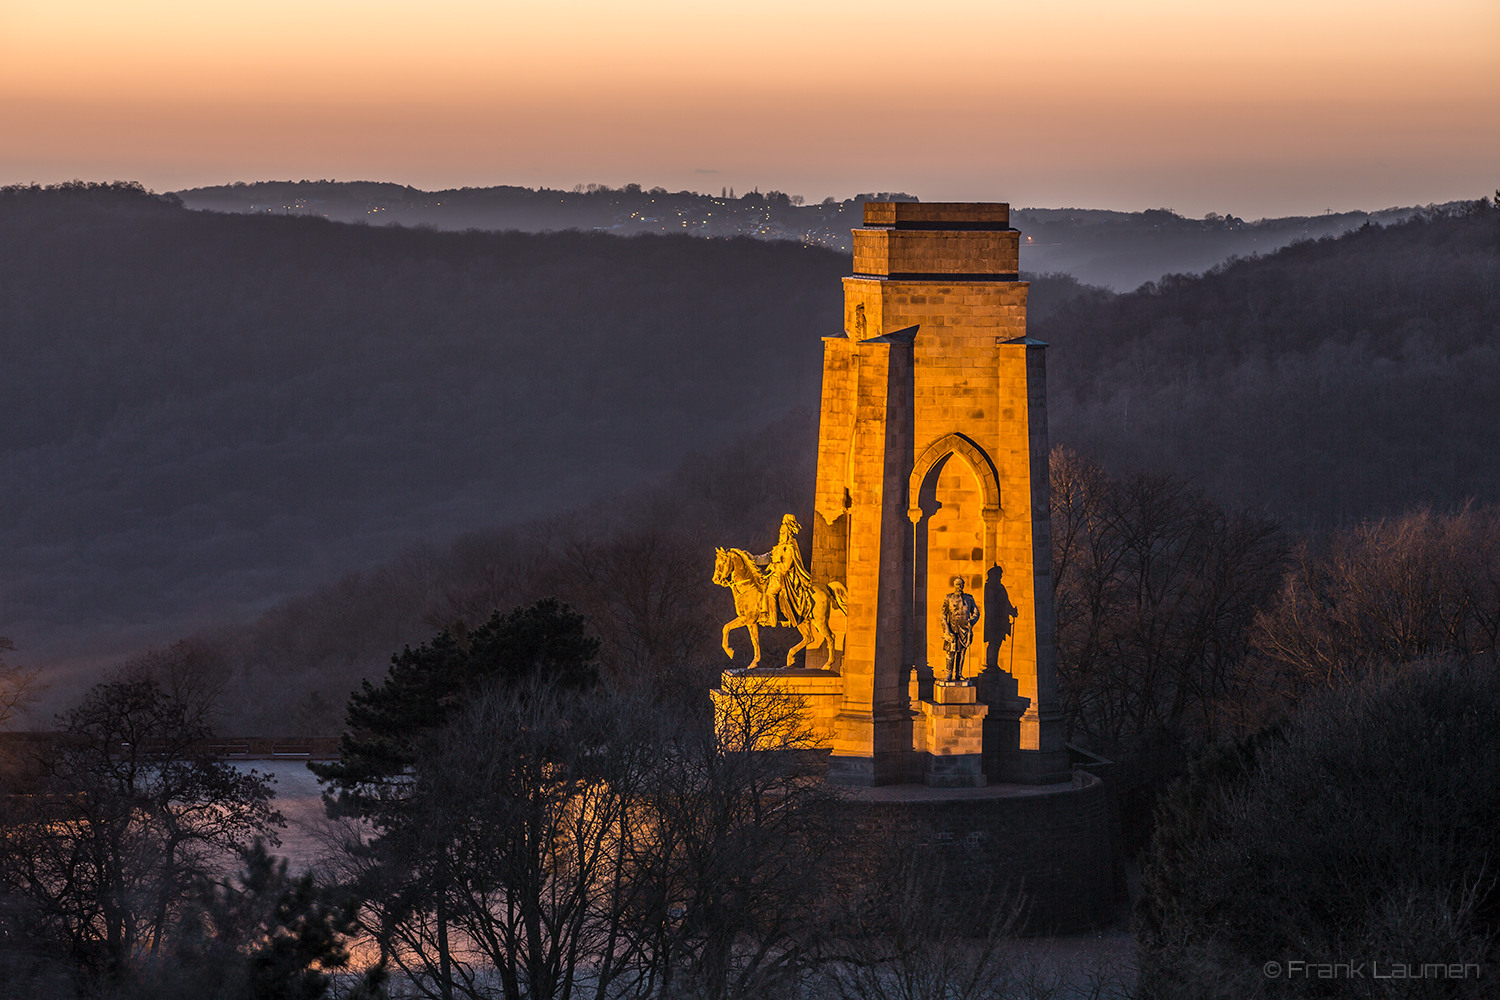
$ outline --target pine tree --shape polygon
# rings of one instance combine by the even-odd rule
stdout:
[[[177,949],[173,976],[192,978],[195,995],[233,1000],[317,1000],[325,996],[332,980],[327,971],[345,967],[348,962],[347,938],[357,928],[357,907],[337,898],[333,892],[317,884],[311,873],[295,878],[288,876],[286,860],[273,857],[260,839],[242,853],[244,866],[234,883],[203,878],[198,885],[196,905],[185,915]],[[170,991],[169,981],[161,986]]]
[[[588,634],[587,620],[555,599],[547,599],[502,616],[498,611],[482,626],[471,631],[446,630],[427,643],[394,655],[384,683],[378,688],[366,680],[350,699],[338,762],[308,766],[329,789],[324,795],[331,815],[357,816],[378,831],[363,849],[375,863],[367,868],[367,884],[357,887],[364,899],[380,899],[387,919],[425,910],[435,913],[440,962],[439,987],[444,1000],[453,995],[448,942],[449,836],[412,778],[416,765],[443,727],[456,718],[467,699],[487,688],[519,690],[532,683],[564,691],[583,691],[598,683],[598,640]]]
[[[321,782],[336,790],[338,814],[357,816],[382,828],[395,820],[409,791],[405,778],[427,739],[455,716],[466,695],[491,682],[510,689],[536,679],[564,690],[585,690],[598,682],[598,640],[588,634],[588,621],[562,603],[550,598],[503,615],[497,610],[485,624],[467,633],[445,630],[426,644],[394,654],[385,680],[378,688],[366,680],[352,696],[346,714],[347,730],[341,740],[340,759],[334,763],[308,765]]]

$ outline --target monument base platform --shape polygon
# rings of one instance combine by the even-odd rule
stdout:
[[[951,896],[953,906],[1020,904],[1023,914],[1022,931],[1031,934],[1067,933],[1107,924],[1115,915],[1115,883],[1107,800],[1102,780],[1081,770],[1068,781],[1051,785],[992,784],[982,787],[944,788],[921,785],[888,785],[854,790],[841,807],[859,842],[875,856],[884,851],[926,850],[934,852],[945,873],[944,895]]]
[[[991,752],[987,760],[988,770],[999,781],[1016,784],[1047,786],[1057,782],[1067,780],[1071,772],[1071,767],[1066,749],[1054,751],[1004,749]]]
[[[990,706],[978,703],[976,688],[972,682],[938,682],[933,683],[932,698],[917,700],[919,715],[913,726],[914,750],[922,761],[922,783],[932,787],[982,787],[987,783],[983,768],[983,745],[984,721]]]
[[[988,704],[980,698],[984,688],[971,679],[957,682],[928,681],[929,697],[921,697],[914,677],[910,706],[886,708],[887,740],[870,754],[843,757],[838,751],[840,731],[867,720],[866,715],[844,716],[844,677],[831,670],[759,667],[724,670],[719,687],[711,691],[721,734],[734,743],[736,730],[760,732],[758,739],[780,739],[789,735],[782,724],[765,725],[765,717],[796,717],[805,747],[832,751],[827,781],[861,787],[916,784],[932,787],[980,787],[995,783],[1046,785],[1069,781],[1072,771],[1066,750],[1017,749],[1026,699],[992,697]]]

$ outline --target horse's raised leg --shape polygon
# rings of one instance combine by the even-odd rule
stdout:
[[[809,623],[805,621],[798,627],[803,640],[789,650],[786,659],[786,665],[788,668],[792,667],[796,654],[804,649],[809,647],[811,627]]]
[[[753,669],[758,663],[761,657],[761,650],[758,635],[758,628],[754,618],[738,617],[723,627],[723,648],[732,660],[734,652],[729,643],[729,634],[736,627],[744,626],[750,634],[754,655],[752,659],[745,669]]]

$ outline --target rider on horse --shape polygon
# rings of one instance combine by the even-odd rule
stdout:
[[[783,517],[778,543],[769,553],[757,557],[744,550],[717,548],[713,583],[729,588],[734,598],[736,617],[724,625],[722,646],[727,656],[735,656],[728,639],[732,630],[743,626],[749,633],[755,654],[746,669],[755,667],[760,661],[759,627],[775,625],[778,608],[786,615],[786,624],[802,633],[802,641],[788,650],[786,664],[790,668],[797,653],[805,649],[829,648],[829,663],[835,662],[838,655],[830,625],[831,612],[847,613],[847,589],[842,582],[813,583],[804,567],[795,537],[801,527],[793,515]]]
[[[763,626],[776,626],[778,605],[785,618],[784,626],[797,628],[810,603],[810,577],[803,564],[800,549],[795,539],[801,527],[794,515],[786,514],[782,520],[777,544],[767,553],[753,557],[756,564],[766,568],[766,584],[759,623]]]

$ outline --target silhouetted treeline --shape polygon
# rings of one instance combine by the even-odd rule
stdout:
[[[957,921],[932,901],[949,857],[905,843],[878,857],[850,835],[808,749],[797,705],[733,686],[717,739],[699,687],[666,687],[601,661],[584,619],[550,600],[441,634],[394,657],[383,684],[366,683],[349,702],[341,762],[320,768],[335,783],[340,811],[374,825],[347,828],[324,872],[342,891],[288,879],[262,852],[248,850],[239,882],[209,876],[203,852],[173,860],[172,847],[201,839],[227,850],[273,822],[261,782],[185,752],[201,744],[206,703],[218,695],[190,654],[157,656],[94,691],[41,749],[28,795],[8,795],[0,835],[0,876],[8,890],[1,960],[33,995],[190,995],[212,981],[239,997],[263,973],[274,983],[315,975],[308,961],[343,962],[346,934],[359,933],[398,982],[415,976],[440,996],[545,995],[602,977],[622,996],[732,996],[733,984],[820,983],[848,998],[883,996],[878,980],[899,976],[1049,996],[994,949],[1025,906],[1000,888]],[[1500,583],[1500,507],[1411,516],[1336,536],[1290,560],[1274,526],[1222,507],[1170,477],[1112,477],[1061,451],[1054,458],[1060,676],[1071,735],[1090,746],[1122,748],[1128,787],[1160,794],[1167,747],[1187,774],[1161,807],[1140,909],[1147,996],[1244,992],[1266,961],[1468,965],[1451,995],[1482,997],[1500,936],[1492,864],[1499,747],[1492,640]],[[684,503],[697,470],[686,471],[671,494],[645,494],[594,521],[622,544],[642,541],[652,508],[678,510],[686,531],[753,513],[743,506]],[[1283,641],[1295,629],[1321,654],[1309,662]],[[176,738],[183,753],[137,758]],[[118,906],[103,893],[128,885]],[[1201,749],[1226,730],[1237,738]]]
[[[1423,995],[1488,997],[1500,952],[1500,891],[1492,874],[1500,784],[1492,776],[1500,756],[1500,679],[1493,650],[1500,621],[1500,506],[1467,506],[1450,514],[1423,511],[1303,538],[1295,547],[1273,523],[1225,508],[1174,477],[1137,473],[1115,477],[1061,449],[1053,455],[1053,528],[1059,686],[1070,739],[1115,760],[1108,777],[1119,805],[1126,848],[1141,857],[1143,894],[1135,906],[1141,974],[1134,996],[1172,998],[1255,995],[1271,980],[1285,996],[1409,996],[1415,978]]]
[[[1500,886],[1494,874],[1500,782],[1500,674],[1492,657],[1469,661],[1444,658],[1396,667],[1306,699],[1294,716],[1204,753],[1164,803],[1156,839],[1142,869],[1143,894],[1135,909],[1142,956],[1136,995],[1169,1000],[1214,996],[1489,998],[1500,959]]]
[[[0,770],[0,991],[30,1000],[245,1000],[401,997],[526,1000],[588,996],[609,1000],[730,1000],[737,997],[801,995],[884,1000],[891,981],[920,981],[923,996],[1050,998],[1077,969],[1018,963],[1004,938],[1027,920],[1025,884],[1001,885],[972,877],[965,845],[883,838],[851,821],[841,791],[826,783],[800,703],[753,676],[726,684],[715,714],[701,712],[702,692],[653,698],[602,679],[583,618],[548,599],[462,632],[446,630],[396,657],[381,683],[366,683],[349,701],[339,760],[311,768],[327,786],[328,819],[314,870],[295,873],[269,853],[284,818],[272,809],[270,777],[205,757],[201,710],[148,677],[95,686],[48,740],[16,741],[30,753],[28,771]],[[1089,982],[1112,988],[1124,986],[1112,970],[1088,969]]]
[[[1111,776],[1121,808],[1127,850],[1140,850],[1150,836],[1158,795],[1204,747],[1256,731],[1323,693],[1380,680],[1421,659],[1492,657],[1500,627],[1500,505],[1476,506],[1441,514],[1423,510],[1338,531],[1291,536],[1273,522],[1223,504],[1175,476],[1139,473],[1114,476],[1063,448],[1052,454],[1052,527],[1057,666],[1067,739],[1121,765]]]
[[[354,907],[307,877],[294,878],[266,852],[285,820],[272,806],[274,780],[208,756],[202,704],[190,704],[148,678],[99,684],[57,721],[55,738],[19,744],[0,768],[0,970],[6,995],[51,1000],[96,997],[216,998],[321,997],[330,980],[323,970],[338,969],[349,959],[343,943],[354,927]],[[230,877],[238,860],[246,865],[237,879]]]
[[[1453,212],[1424,214],[1398,225],[1364,227],[1338,238],[1299,243],[1271,255],[1232,261],[1200,277],[1170,276],[1123,296],[1099,292],[1079,296],[1033,326],[1031,335],[1049,343],[1049,399],[1052,439],[1090,455],[1108,456],[1112,467],[1187,475],[1214,496],[1257,509],[1294,528],[1345,524],[1425,505],[1451,509],[1469,497],[1493,503],[1500,495],[1500,306],[1500,213],[1485,200]]]

